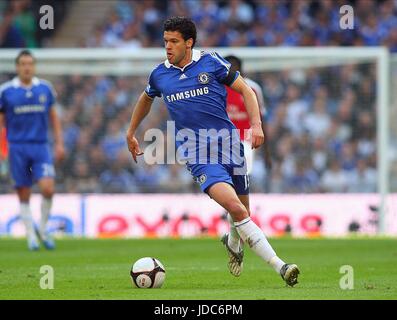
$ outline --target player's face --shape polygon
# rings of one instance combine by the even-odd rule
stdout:
[[[164,40],[166,51],[168,61],[172,64],[178,66],[186,57],[187,50],[192,47],[192,39],[184,40],[181,33],[177,31],[164,31]]]
[[[35,63],[33,57],[26,55],[24,55],[20,57],[18,62],[16,66],[18,77],[24,82],[30,82],[34,75],[35,71]]]

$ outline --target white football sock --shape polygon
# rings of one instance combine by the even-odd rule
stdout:
[[[282,267],[282,266],[286,263],[277,256],[274,256],[270,261],[269,263],[274,269],[277,273],[280,273],[280,271]]]
[[[235,253],[239,252],[241,247],[242,247],[241,239],[235,227],[233,219],[230,214],[227,214],[227,218],[229,222],[230,228],[230,230],[228,238],[228,245]]]
[[[29,203],[24,202],[20,202],[20,215],[22,220],[24,224],[25,225],[27,238],[30,240],[36,240],[37,242],[37,237],[34,230],[34,225],[32,216]]]
[[[41,212],[40,229],[40,233],[43,238],[47,237],[46,236],[46,228],[52,205],[52,198],[45,198],[43,197],[41,205]]]
[[[276,272],[279,273],[281,268],[284,263],[281,259],[278,258],[275,252],[267,240],[264,234],[260,228],[249,217],[241,221],[235,223],[236,228],[240,236],[250,247],[256,254],[273,267]]]

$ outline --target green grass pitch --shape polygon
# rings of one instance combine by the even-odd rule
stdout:
[[[286,287],[280,276],[264,263],[247,248],[244,263],[244,273],[238,278],[232,277],[227,268],[227,257],[226,252],[218,239],[207,238],[199,239],[166,239],[120,240],[57,240],[57,250],[50,252],[42,249],[38,252],[27,252],[26,241],[4,238],[0,240],[0,299],[188,299],[393,299],[397,299],[397,239],[271,239],[270,241],[279,255],[287,261],[297,263],[301,270],[299,284],[293,288]],[[162,289],[139,289],[132,286],[129,275],[130,268],[134,261],[145,256],[157,257],[166,267],[166,280]],[[344,275],[339,272],[341,265],[351,265],[354,269],[354,290],[341,290],[339,286],[340,278]],[[39,271],[42,265],[51,265],[54,269],[54,290],[44,290],[40,288],[39,283],[42,276]]]

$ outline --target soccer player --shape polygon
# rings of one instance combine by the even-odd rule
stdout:
[[[20,202],[20,215],[26,229],[29,250],[39,250],[39,238],[45,247],[50,250],[55,248],[54,241],[49,235],[46,229],[51,208],[55,185],[54,179],[55,173],[52,156],[48,142],[48,123],[52,123],[55,143],[55,160],[62,160],[65,154],[62,133],[61,124],[54,106],[56,95],[52,86],[49,82],[35,77],[35,59],[30,51],[22,50],[15,59],[17,76],[0,87],[0,126],[6,126],[7,138],[9,149],[9,156],[10,170]],[[41,206],[41,217],[39,228],[35,228],[29,204],[32,184],[37,182],[43,198]]]
[[[134,108],[127,134],[128,147],[135,162],[142,152],[135,134],[138,127],[150,111],[154,98],[162,96],[172,119],[175,123],[177,144],[178,148],[189,143],[189,138],[185,141],[185,133],[178,137],[181,131],[193,132],[193,138],[190,134],[190,140],[204,140],[205,145],[196,145],[196,157],[183,153],[187,160],[187,167],[200,185],[201,189],[226,210],[233,218],[233,229],[250,248],[276,271],[289,286],[297,284],[299,269],[295,264],[287,264],[278,257],[261,230],[249,217],[249,188],[245,165],[237,161],[223,161],[224,151],[217,155],[223,158],[221,162],[213,163],[214,158],[201,158],[203,149],[212,151],[217,145],[207,139],[200,139],[203,130],[228,131],[225,140],[232,141],[228,149],[234,151],[237,143],[240,155],[243,149],[235,127],[228,117],[226,111],[226,93],[225,84],[243,95],[245,104],[249,113],[252,132],[252,148],[258,148],[264,141],[264,137],[257,100],[255,94],[238,73],[230,70],[230,64],[216,53],[206,53],[193,49],[197,34],[195,25],[191,20],[183,17],[173,17],[164,22],[164,38],[167,60],[156,67],[150,74],[148,86],[139,98]],[[224,241],[229,257],[229,271],[236,276],[241,274],[243,260],[243,252],[239,245],[239,238],[230,236],[232,232],[226,236]],[[237,133],[237,140],[233,137]]]
[[[239,131],[240,133],[240,138],[244,146],[244,153],[247,164],[247,173],[250,174],[253,166],[255,153],[248,133],[250,126],[250,118],[244,102],[244,97],[239,93],[228,86],[226,86],[227,95],[226,110],[230,119]],[[253,90],[256,95],[262,119],[264,117],[266,112],[263,97],[262,90],[259,84],[247,77],[243,77],[242,64],[242,60],[232,54],[224,58],[230,63],[230,70],[236,72],[238,71],[249,87]],[[266,168],[271,169],[271,159],[267,141],[265,135],[264,147],[265,145],[265,151],[264,155]],[[263,121],[263,131],[266,132],[265,121]]]

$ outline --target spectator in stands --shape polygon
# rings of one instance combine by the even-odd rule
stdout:
[[[318,191],[318,180],[319,178],[316,172],[311,168],[306,160],[297,161],[295,171],[291,178],[288,179],[287,184],[287,192],[298,193],[312,193]]]
[[[121,127],[120,123],[116,120],[111,120],[107,126],[106,134],[102,141],[102,149],[108,160],[115,160],[120,152],[126,149],[126,143],[125,138],[123,133],[120,129]]]
[[[307,113],[303,119],[303,123],[305,128],[313,138],[324,137],[326,133],[330,127],[331,121],[331,116],[327,113],[326,108],[325,101],[321,99],[316,99],[314,102],[313,111]]]
[[[120,156],[110,163],[110,168],[106,170],[101,174],[99,178],[102,188],[102,192],[109,193],[130,193],[139,191],[138,186],[139,186],[138,181],[135,181],[134,176],[124,167],[124,163]]]
[[[328,168],[324,173],[321,179],[321,190],[325,192],[339,193],[343,193],[347,192],[348,188],[348,183],[349,177],[346,171],[342,169],[339,160],[336,158],[332,158],[329,163]]]
[[[357,162],[357,166],[349,173],[348,178],[348,192],[359,193],[372,193],[377,191],[377,171],[367,165],[367,162],[363,159],[359,159]]]

